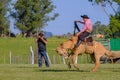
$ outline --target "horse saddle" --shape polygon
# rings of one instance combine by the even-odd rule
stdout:
[[[87,44],[89,46],[93,46],[93,40],[92,36],[90,36],[86,37],[83,41],[83,44]]]

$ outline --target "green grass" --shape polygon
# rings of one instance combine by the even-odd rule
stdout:
[[[36,42],[35,44],[35,39],[33,38],[0,38],[0,47],[1,45],[0,50],[0,54],[8,54],[10,51],[14,54],[21,54],[25,55],[29,53],[30,51],[30,46],[32,46],[34,50],[37,46]],[[65,40],[67,39],[63,38],[59,39],[55,37],[51,37],[53,38],[48,38],[47,50],[49,51],[50,50],[55,50],[58,45]],[[50,54],[52,54],[51,52]]]
[[[95,72],[90,72],[90,69],[95,65],[93,64],[79,64],[79,66],[80,70],[78,71],[73,68],[69,70],[66,65],[62,64],[57,64],[53,65],[53,64],[49,67],[51,68],[46,68],[44,65],[43,68],[38,68],[37,65],[30,65],[26,64],[16,65],[11,65],[5,64],[7,65],[0,65],[0,80],[120,80],[120,65],[118,64],[101,64],[100,68]]]
[[[1,45],[0,50],[0,64],[9,64],[10,62],[10,51],[12,55],[12,63],[15,64],[19,64],[19,63],[23,64],[23,63],[27,64],[30,62],[28,62],[30,54],[30,46],[32,46],[35,54],[35,61],[37,64],[37,45],[34,38],[22,38],[19,37],[15,38],[0,38],[0,47]],[[48,53],[52,63],[63,63],[62,57],[61,57],[57,54],[55,50],[58,45],[62,42],[66,40],[67,40],[67,38],[63,38],[51,37],[53,38],[48,38],[47,51]],[[88,54],[88,56],[85,55],[87,54],[85,54],[83,55],[81,56],[83,57],[79,56],[81,58],[77,58],[79,59],[78,62],[79,63],[90,63],[91,61]]]
[[[10,52],[12,53],[12,57],[14,57],[16,58],[14,59],[19,58],[23,57],[22,58],[25,62],[26,64],[28,59],[28,58],[30,54],[30,46],[32,46],[34,51],[35,55],[37,54],[37,44],[35,43],[35,39],[33,38],[22,38],[19,37],[15,38],[0,38],[0,63],[4,63],[4,62],[8,64],[9,63],[10,53]],[[65,40],[67,39],[65,38],[61,38],[59,39],[55,37],[50,38],[46,39],[48,40],[47,49],[48,54],[49,52],[50,57],[52,57],[54,55],[58,55],[55,50],[58,45]]]
[[[8,54],[10,51],[14,54],[23,54],[24,55],[29,53],[29,49],[31,45],[32,46],[34,47],[35,46],[34,39],[32,38],[0,38],[0,47],[1,45],[0,50],[0,54]]]
[[[29,55],[30,53],[30,46],[33,46],[33,49],[35,47],[35,43],[33,38],[0,38],[0,47],[1,45],[0,50],[0,56],[1,54],[0,58],[0,62],[3,62],[4,57],[5,58],[7,63],[9,59],[9,55],[11,51],[12,55],[16,56],[21,55],[19,56],[24,56],[24,57]]]
[[[0,80],[120,80],[120,74],[119,76],[120,70],[120,65],[118,64],[101,64],[99,69],[95,72],[94,73],[90,72],[90,69],[95,65],[93,64],[81,64],[84,63],[88,63],[88,62],[87,59],[89,59],[90,62],[90,60],[89,58],[86,59],[86,57],[89,57],[84,54],[83,57],[79,58],[79,60],[78,61],[80,70],[78,71],[73,68],[69,70],[67,67],[67,65],[61,63],[59,64],[51,64],[50,68],[46,68],[44,64],[43,67],[44,68],[38,68],[38,66],[37,64],[33,65],[29,64],[22,64],[24,63],[18,64],[19,63],[10,65],[9,62],[9,54],[11,50],[12,56],[14,55],[15,56],[14,60],[15,59],[20,56],[24,57],[23,62],[26,63],[28,62],[25,60],[29,60],[26,58],[29,56],[30,52],[30,46],[32,46],[34,51],[38,50],[37,49],[37,46],[34,40],[34,38],[0,38],[0,58]],[[48,39],[47,50],[48,53],[51,58],[55,56],[53,55],[57,56],[55,60],[54,61],[60,60],[60,58],[56,52],[55,51],[56,47],[62,42],[66,40],[66,38],[61,38],[59,39],[55,37],[53,37]],[[6,63],[4,64],[3,65],[4,60],[4,58]]]

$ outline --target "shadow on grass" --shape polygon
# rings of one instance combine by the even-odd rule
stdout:
[[[36,71],[34,72],[91,72],[86,70],[81,70],[69,69],[60,69],[54,68],[56,69],[51,68],[53,69],[49,68],[42,67],[44,68],[42,68],[30,66],[19,66],[15,68],[23,68],[32,69]]]
[[[39,72],[90,72],[90,71],[78,70],[70,70],[72,69],[67,70],[57,69],[40,69],[36,71]]]

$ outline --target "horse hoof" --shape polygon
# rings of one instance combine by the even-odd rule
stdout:
[[[93,69],[89,72],[95,72],[97,70]]]
[[[79,70],[79,68],[74,68],[77,70]]]
[[[71,69],[71,65],[72,64],[68,63],[68,68]]]
[[[68,65],[68,68],[71,69],[71,65]]]
[[[79,70],[79,68],[76,69]]]

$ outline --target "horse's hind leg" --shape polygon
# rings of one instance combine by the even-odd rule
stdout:
[[[74,68],[77,68],[75,69],[79,70],[76,60],[77,60],[77,56],[79,56],[74,54],[72,56],[72,60]]]
[[[95,72],[100,65],[100,57],[102,56],[98,55],[95,55],[95,65],[92,69],[92,70],[90,71]]]
[[[90,54],[91,59],[95,64],[95,59],[94,54]]]

